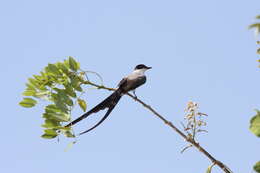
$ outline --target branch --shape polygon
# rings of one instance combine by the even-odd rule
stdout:
[[[225,165],[220,161],[216,159],[208,152],[198,143],[192,138],[191,138],[186,135],[174,125],[160,114],[156,111],[149,105],[144,102],[138,98],[134,97],[132,94],[128,93],[125,95],[127,95],[144,106],[145,108],[149,110],[156,116],[161,120],[168,126],[171,128],[187,141],[189,143],[196,148],[207,157],[208,157],[210,161],[214,164],[219,166],[225,173],[232,173],[232,171]],[[111,91],[117,90],[113,88],[109,88],[102,85],[98,85],[89,81],[86,81],[85,84],[88,84],[97,87],[97,89],[103,89]]]

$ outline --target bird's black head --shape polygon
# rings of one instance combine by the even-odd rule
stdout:
[[[153,67],[147,67],[147,66],[143,64],[140,64],[136,66],[135,69],[135,70],[140,69],[151,69]]]

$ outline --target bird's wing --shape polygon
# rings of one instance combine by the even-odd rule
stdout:
[[[119,82],[118,87],[121,88],[122,88],[122,87],[127,85],[127,78],[125,77]]]
[[[129,91],[134,90],[145,83],[146,82],[146,78],[145,76],[141,76],[136,78],[130,79],[126,79],[126,82],[124,82],[128,84],[127,85],[123,85],[122,87],[124,91],[128,92]]]

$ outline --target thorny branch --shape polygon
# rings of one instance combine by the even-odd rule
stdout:
[[[168,126],[171,128],[187,141],[189,143],[196,148],[207,157],[208,157],[213,164],[217,165],[226,173],[232,173],[232,171],[224,164],[220,161],[216,159],[207,151],[197,142],[192,138],[191,138],[186,135],[174,125],[173,124],[171,121],[169,121],[156,111],[149,105],[144,102],[138,98],[137,98],[132,95],[133,94],[127,93],[127,95],[144,106],[145,108],[149,110],[156,116],[161,120]],[[116,89],[112,88],[109,88],[102,85],[98,85],[89,81],[86,81],[83,83],[88,84],[97,87],[97,89],[105,89],[110,91],[114,91]]]

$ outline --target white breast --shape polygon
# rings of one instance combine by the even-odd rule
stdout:
[[[133,80],[139,77],[144,76],[144,74],[146,70],[147,69],[136,69],[138,70],[134,70],[132,73],[127,76],[127,79],[132,80]]]

